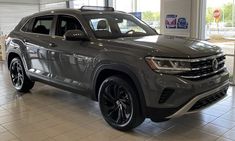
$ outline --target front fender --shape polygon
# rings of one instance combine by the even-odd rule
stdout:
[[[7,49],[6,52],[6,56],[8,68],[9,68],[11,62],[10,61],[12,55],[18,55],[20,58],[23,64],[26,74],[27,75],[29,76],[27,72],[28,72],[28,68],[25,55],[24,56],[25,51],[24,51],[26,48],[24,44],[21,40],[15,39],[11,39],[6,45]]]
[[[97,79],[99,75],[102,71],[107,70],[117,71],[127,75],[131,78],[138,92],[138,97],[140,101],[141,107],[141,109],[144,115],[146,110],[146,103],[144,95],[139,79],[135,73],[135,72],[132,71],[131,68],[125,65],[117,64],[104,64],[96,68],[93,74],[94,74],[92,78],[92,89],[93,91],[91,97],[92,99],[97,101],[98,100],[97,98],[96,85],[98,80]]]

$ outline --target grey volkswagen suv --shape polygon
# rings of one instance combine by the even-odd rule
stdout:
[[[7,49],[8,65],[13,85],[19,92],[27,92],[34,86],[34,82],[39,81],[60,88],[87,96],[99,102],[101,112],[105,120],[113,127],[120,130],[128,130],[136,127],[142,123],[145,118],[149,118],[153,121],[158,122],[163,121],[200,110],[220,100],[224,97],[229,86],[229,75],[225,65],[225,57],[219,47],[211,45],[204,41],[193,39],[172,36],[160,35],[146,24],[133,16],[123,12],[119,12],[109,7],[83,7],[78,10],[67,9],[47,11],[34,14],[24,18],[21,21],[9,35],[6,41]]]

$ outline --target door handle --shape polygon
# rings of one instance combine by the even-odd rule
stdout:
[[[49,47],[55,47],[58,46],[54,43],[49,43]]]

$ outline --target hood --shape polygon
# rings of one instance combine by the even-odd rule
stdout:
[[[148,50],[151,49],[151,53],[147,55],[149,55],[161,57],[182,58],[196,58],[205,57],[213,55],[215,55],[222,52],[220,47],[215,46],[205,41],[202,41],[188,38],[171,36],[163,35],[155,35],[155,36],[135,37],[122,38],[111,40],[111,42],[122,44],[122,47],[126,45],[130,47],[136,48],[140,48]]]

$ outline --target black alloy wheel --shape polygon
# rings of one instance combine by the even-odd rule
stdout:
[[[101,111],[104,118],[111,126],[117,129],[122,130],[128,130],[134,128],[143,122],[143,117],[141,116],[137,97],[135,95],[137,94],[136,91],[131,84],[127,81],[121,78],[113,76],[106,79],[101,85],[99,93],[99,102]]]
[[[34,82],[30,80],[26,74],[25,75],[25,71],[21,61],[19,58],[16,58],[12,59],[9,70],[10,70],[10,75],[12,82],[12,83],[16,90],[20,91],[21,92],[26,92],[30,90],[34,85]]]
[[[20,89],[23,85],[24,78],[23,69],[19,61],[19,60],[12,62],[12,64],[10,68],[12,82],[14,86],[16,89]]]

